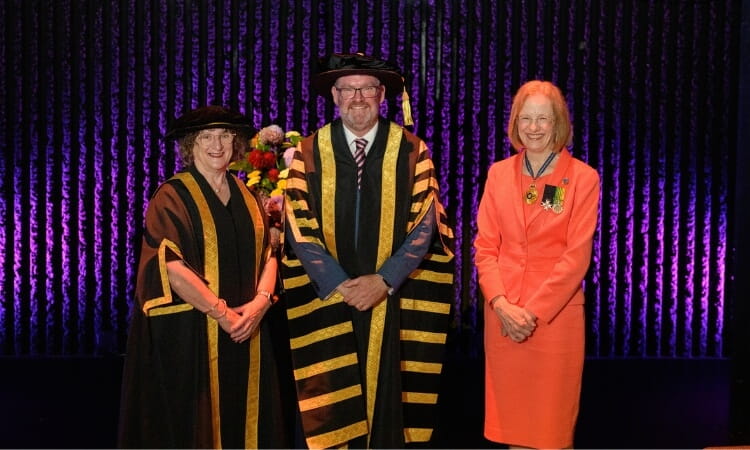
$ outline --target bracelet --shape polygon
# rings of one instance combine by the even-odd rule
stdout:
[[[220,298],[217,302],[206,314],[210,317],[218,321],[220,319],[227,315],[228,308],[227,304],[225,300]],[[210,312],[214,311],[219,304],[219,303],[223,303],[224,304],[224,308],[223,313],[216,317],[213,316],[209,314]]]
[[[208,310],[204,312],[204,313],[208,315],[209,314],[215,310],[222,300],[221,298],[218,298],[216,303]]]
[[[258,290],[256,293],[256,297],[259,295],[265,296],[268,300],[270,304],[271,305],[275,304],[276,298],[271,292],[264,290]]]
[[[225,316],[226,316],[228,307],[225,307],[224,312],[220,315],[218,317],[214,317],[214,319],[218,321],[219,320]]]

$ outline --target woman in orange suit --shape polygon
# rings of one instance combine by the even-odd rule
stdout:
[[[572,156],[567,149],[572,143],[572,128],[568,109],[561,91],[550,82],[536,80],[525,83],[514,97],[507,131],[512,145],[518,153],[491,166],[479,208],[475,263],[478,271],[480,288],[485,299],[485,438],[514,447],[571,448],[578,413],[584,355],[584,298],[582,282],[590,263],[593,236],[597,221],[600,189],[598,172]]]

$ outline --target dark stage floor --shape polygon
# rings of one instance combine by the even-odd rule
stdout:
[[[588,359],[585,366],[581,408],[575,442],[576,448],[698,448],[729,445],[729,361],[713,359],[691,360]],[[122,357],[54,358],[0,357],[0,448],[112,448],[115,444]],[[441,419],[432,444],[433,448],[491,448],[496,446],[482,438],[482,362],[475,359],[450,360],[445,367],[445,388],[441,398]]]

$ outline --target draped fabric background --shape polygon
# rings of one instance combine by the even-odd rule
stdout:
[[[123,351],[145,209],[154,187],[176,171],[176,149],[161,139],[171,118],[206,103],[226,104],[251,116],[256,129],[272,123],[307,134],[335,116],[333,106],[310,90],[311,60],[330,51],[361,51],[387,57],[410,74],[408,85],[415,121],[414,131],[430,145],[441,182],[441,194],[455,229],[457,261],[454,328],[450,336],[456,349],[476,355],[481,352],[482,313],[473,260],[476,210],[489,164],[511,155],[505,129],[513,93],[526,80],[543,77],[559,85],[568,98],[575,128],[573,154],[598,169],[602,179],[601,218],[596,234],[591,270],[587,277],[587,354],[596,357],[725,357],[728,353],[728,284],[733,276],[731,247],[736,139],[740,1],[732,0],[607,1],[603,0],[470,1],[218,0],[0,1],[0,147],[0,355],[84,355]],[[384,105],[383,114],[401,123],[400,101]]]

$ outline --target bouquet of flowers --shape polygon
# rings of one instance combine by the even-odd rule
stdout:
[[[284,132],[280,126],[273,124],[261,129],[250,141],[250,150],[237,161],[230,164],[229,169],[237,171],[240,178],[246,181],[247,186],[259,193],[263,201],[266,212],[273,227],[280,229],[281,224],[283,200],[283,193],[289,169],[297,143],[303,139],[298,131],[290,131]]]

